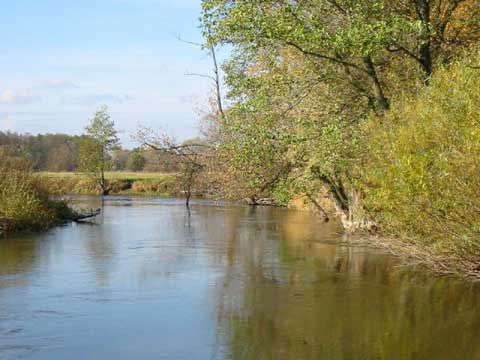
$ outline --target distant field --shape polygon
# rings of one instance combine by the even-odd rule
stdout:
[[[159,180],[167,178],[172,176],[172,173],[155,173],[133,172],[106,172],[105,175],[108,180]],[[80,179],[89,177],[87,175],[82,173],[66,172],[40,172],[39,174],[48,178],[67,179],[71,179],[75,178]]]
[[[179,193],[179,191],[174,173],[154,173],[132,172],[106,172],[106,178],[109,182],[110,194],[146,194],[168,196],[172,196]],[[100,190],[98,186],[87,174],[68,172],[39,172],[38,174],[43,178],[47,187],[52,194],[57,194],[61,195],[70,194],[88,195],[93,194],[98,194]]]

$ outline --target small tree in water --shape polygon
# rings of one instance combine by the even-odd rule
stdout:
[[[79,150],[79,167],[81,171],[89,174],[90,176],[101,189],[103,195],[108,195],[110,189],[105,178],[105,173],[111,166],[111,152],[120,146],[113,120],[110,117],[107,106],[102,106],[95,114],[94,118],[91,120],[90,125],[86,127],[86,136],[81,142]]]
[[[186,206],[189,207],[190,200],[194,189],[196,181],[200,174],[207,166],[215,150],[214,146],[201,139],[194,139],[180,143],[163,133],[156,133],[150,129],[146,128],[140,128],[135,137],[138,142],[145,148],[151,149],[163,155],[167,155],[173,159],[179,168],[179,177],[181,186],[186,198]]]

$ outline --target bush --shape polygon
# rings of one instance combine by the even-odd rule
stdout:
[[[386,119],[371,121],[368,128],[367,159],[362,171],[366,207],[384,230],[402,236],[439,254],[455,254],[466,260],[477,261],[480,256],[480,70],[465,64],[457,64],[448,69],[438,71],[429,87],[415,99],[406,99],[398,103],[389,113]]]
[[[24,159],[7,156],[4,152],[0,152],[0,227],[10,230],[41,229],[51,226],[57,219],[60,213],[65,211],[66,204],[59,202],[55,202],[49,199],[49,195],[42,183],[32,172],[28,162]]]

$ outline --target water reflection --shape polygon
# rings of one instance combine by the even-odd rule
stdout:
[[[39,247],[37,242],[32,240],[20,241],[9,239],[0,239],[0,276],[3,278],[8,275],[12,275],[26,273],[31,269],[35,267],[36,260],[38,259],[38,255]]]
[[[396,260],[368,249],[349,246],[338,225],[333,223],[324,224],[313,215],[280,209],[243,207],[197,202],[187,211],[182,201],[109,197],[106,202],[103,216],[95,226],[65,226],[42,235],[0,240],[0,358],[71,358],[242,359],[480,359],[480,350],[476,340],[480,334],[479,293],[474,286],[450,279],[434,279],[398,266]],[[88,206],[89,199],[81,199]]]
[[[223,342],[228,345],[228,358],[237,359],[451,359],[480,358],[480,347],[477,342],[480,326],[478,307],[478,291],[474,287],[448,279],[432,279],[404,268],[396,268],[396,261],[366,249],[334,244],[331,237],[339,229],[319,227],[315,221],[305,221],[305,214],[293,212],[274,214],[275,225],[266,221],[261,221],[240,236],[237,255],[240,259],[235,273],[225,277],[219,292],[219,324]],[[246,274],[248,281],[244,281],[240,274]],[[277,236],[279,241],[269,245]],[[254,253],[260,249],[261,255]]]

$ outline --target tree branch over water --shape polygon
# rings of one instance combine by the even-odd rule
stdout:
[[[195,184],[195,180],[199,173],[205,169],[209,158],[213,157],[213,153],[216,148],[200,140],[192,140],[181,143],[169,136],[164,132],[156,132],[149,128],[140,128],[134,138],[143,147],[151,149],[162,153],[171,155],[177,160],[181,167],[181,175],[183,191],[186,196],[186,204],[188,208],[192,194],[192,190]]]

